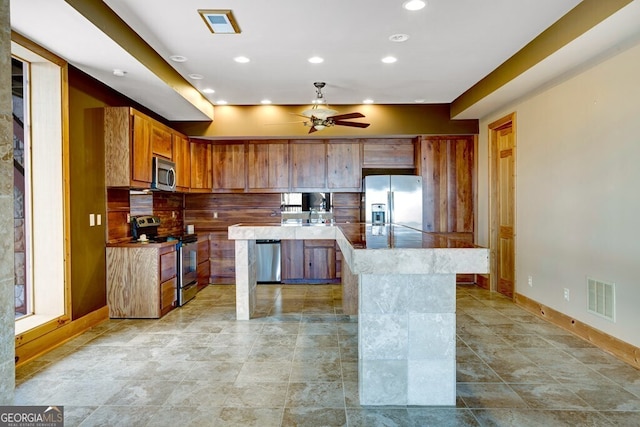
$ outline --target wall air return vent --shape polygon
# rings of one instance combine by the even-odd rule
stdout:
[[[587,310],[591,313],[605,318],[615,323],[615,284],[603,282],[592,278],[587,278],[588,286],[588,305]]]
[[[238,34],[241,32],[231,10],[197,10],[207,25],[210,31],[215,34]]]

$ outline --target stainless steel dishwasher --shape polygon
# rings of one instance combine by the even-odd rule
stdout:
[[[280,240],[256,240],[257,264],[257,283],[281,283],[281,245]]]

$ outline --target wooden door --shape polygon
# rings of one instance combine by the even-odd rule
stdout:
[[[176,185],[179,190],[186,191],[189,189],[191,180],[191,170],[190,147],[189,139],[178,133],[173,133],[174,161],[176,165]]]
[[[156,123],[152,123],[151,130],[151,143],[153,154],[156,155],[161,156],[170,160],[174,160],[173,142],[171,130]]]
[[[323,140],[316,142],[295,142],[290,144],[292,168],[291,173],[291,190],[295,191],[318,190],[326,188],[326,145]]]
[[[243,142],[241,143],[212,144],[213,166],[213,191],[238,190],[244,190],[246,182],[245,159],[245,146]]]
[[[271,191],[288,191],[289,187],[289,149],[287,141],[277,142],[272,141],[266,142],[251,141],[248,145],[247,165],[248,187],[249,190]]]
[[[139,114],[133,114],[133,134],[131,159],[131,178],[132,184],[143,182],[144,183],[151,183],[152,179],[152,162],[151,139],[151,120]]]
[[[491,176],[495,178],[491,179],[491,247],[494,259],[492,263],[492,289],[512,298],[515,293],[515,158],[516,151],[514,125],[516,116],[512,114],[490,125],[492,161],[491,169]]]
[[[207,142],[197,141],[190,141],[190,168],[191,172],[190,177],[190,190],[196,192],[211,191],[212,185],[212,167],[211,144]]]
[[[345,142],[337,140],[331,140],[327,146],[327,182],[328,188],[333,190],[338,189],[342,191],[360,191],[362,180],[360,154],[360,142]]]
[[[336,264],[335,241],[331,240],[304,240],[304,278],[310,280],[331,280],[336,279]]]

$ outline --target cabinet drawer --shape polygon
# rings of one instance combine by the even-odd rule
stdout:
[[[163,254],[160,257],[160,283],[164,282],[176,276],[177,262],[177,257],[175,249],[174,251]]]

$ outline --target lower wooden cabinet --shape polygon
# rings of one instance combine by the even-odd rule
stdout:
[[[107,265],[107,301],[110,318],[161,318],[175,307],[177,298],[177,254],[174,245],[168,246],[150,246],[137,245],[122,247],[107,247],[106,251]]]
[[[227,231],[210,232],[210,283],[215,284],[235,284],[235,241],[229,240]]]
[[[282,276],[282,281],[286,283],[307,282],[313,283],[332,282],[337,280],[335,240],[284,240],[281,242]]]

